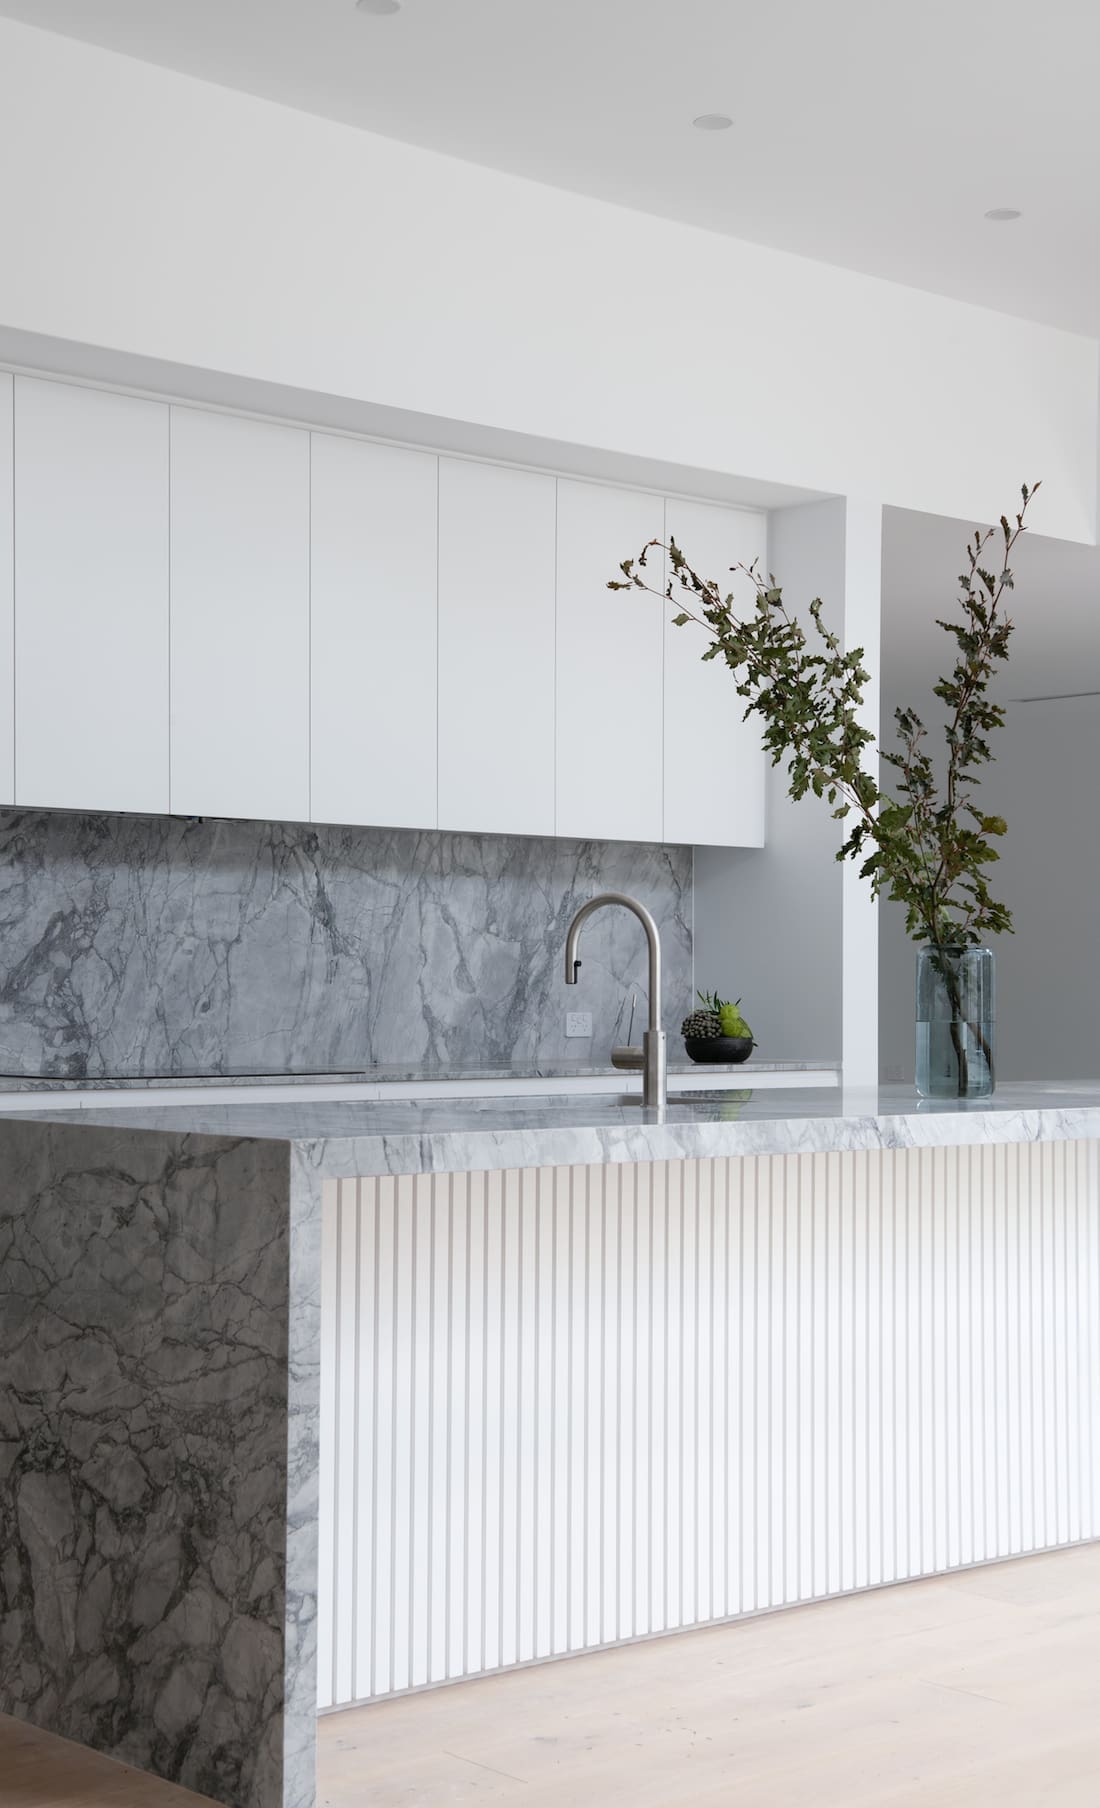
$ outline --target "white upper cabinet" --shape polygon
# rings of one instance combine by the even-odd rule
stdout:
[[[14,486],[13,451],[13,379],[10,374],[0,372],[0,806],[14,803],[14,593],[13,576],[14,542],[13,528]]]
[[[745,726],[732,677],[718,661],[703,665],[703,630],[671,626],[674,602],[606,587],[624,559],[672,536],[708,577],[766,553],[766,515],[199,409],[0,371],[0,804],[644,842],[760,846],[764,838],[765,764],[755,723]],[[658,547],[647,570],[661,591],[666,558]]]
[[[435,455],[314,433],[311,456],[311,817],[314,821],[433,828],[437,820],[437,507],[438,461]]]
[[[555,480],[537,473],[441,457],[439,476],[439,826],[455,830],[542,835],[554,834],[554,636]]]
[[[161,813],[169,809],[168,405],[43,380],[15,378],[16,800],[21,804],[58,808]]]
[[[171,807],[175,813],[299,821],[309,819],[309,432],[173,405],[171,441]]]
[[[737,693],[734,676],[721,659],[701,660],[710,636],[694,623],[673,627],[674,603],[665,612],[665,779],[664,840],[678,844],[762,847],[765,828],[765,758],[760,742],[762,724],[758,716],[742,721],[745,702]],[[700,577],[717,580],[724,596],[732,589],[748,612],[756,600],[748,577],[732,577],[730,567],[758,558],[766,571],[766,514],[671,499],[666,504],[666,538],[673,539]]]
[[[557,571],[557,834],[568,837],[660,841],[662,837],[662,604],[639,591],[611,592],[606,586],[625,558],[636,556],[647,540],[664,538],[664,505],[659,497],[561,478],[558,483]],[[663,583],[663,556],[657,551],[649,564],[650,579],[659,589]]]

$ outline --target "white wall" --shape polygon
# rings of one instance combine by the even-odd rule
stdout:
[[[849,859],[842,866],[843,1079],[846,1086],[874,1086],[879,1078],[878,1023],[878,952],[879,910],[868,881],[860,877],[860,862]],[[857,721],[877,737],[879,730],[882,606],[883,509],[878,504],[848,499],[845,509],[844,592],[844,643],[846,650],[862,646],[868,675]]]
[[[844,874],[834,855],[841,839],[827,803],[809,796],[796,803],[789,799],[786,766],[768,766],[766,844],[761,850],[699,848],[695,860],[695,973],[699,987],[743,998],[743,1009],[765,1057],[777,1059],[839,1058],[845,1053],[842,970]],[[839,630],[845,617],[846,503],[838,499],[779,511],[770,518],[769,563],[793,611],[804,619],[808,603],[817,595],[825,602],[828,622]]]
[[[0,162],[14,177],[0,189],[0,326],[577,444],[961,515],[994,516],[1025,475],[1046,479],[1040,526],[1068,538],[1092,538],[1096,504],[1096,342],[520,180],[302,114],[4,20],[0,22]],[[981,443],[957,426],[970,397],[980,398]]]

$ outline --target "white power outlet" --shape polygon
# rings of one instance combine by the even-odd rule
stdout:
[[[565,1033],[567,1038],[590,1038],[592,1034],[592,1014],[587,1012],[571,1012],[566,1015]]]

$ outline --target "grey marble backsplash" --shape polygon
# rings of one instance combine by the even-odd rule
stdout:
[[[601,913],[585,928],[581,984],[564,987],[562,946],[574,908],[601,889],[627,890],[649,906],[663,931],[666,1027],[674,1031],[692,996],[692,856],[690,848],[333,827],[9,811],[0,814],[0,1072],[78,1076],[285,1069],[359,1069],[377,1063],[463,1063],[602,1054],[624,1035],[633,991],[638,994],[638,1032],[644,1026],[646,959],[641,927],[624,911]],[[592,1012],[592,1043],[564,1037],[566,1010]]]

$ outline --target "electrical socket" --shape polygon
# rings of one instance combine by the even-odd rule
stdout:
[[[590,1038],[592,1034],[592,1014],[588,1012],[571,1012],[566,1014],[565,1033],[567,1038]]]

